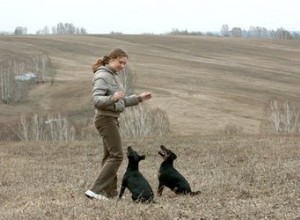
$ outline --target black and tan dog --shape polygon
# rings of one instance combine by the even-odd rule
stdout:
[[[145,159],[145,155],[140,155],[129,146],[127,149],[127,153],[128,163],[127,169],[123,177],[122,182],[121,189],[119,195],[119,199],[121,199],[123,194],[124,194],[126,188],[128,188],[132,195],[132,200],[136,202],[147,202],[145,203],[153,202],[154,196],[153,190],[152,189],[149,183],[139,171],[139,163],[140,161]]]
[[[162,156],[163,160],[160,167],[158,177],[159,183],[157,192],[158,196],[161,196],[164,188],[165,186],[171,189],[175,194],[192,195],[196,195],[200,193],[200,191],[198,191],[192,192],[191,188],[187,180],[174,168],[173,163],[174,161],[177,157],[175,153],[165,147],[165,146],[161,145],[161,149],[158,153]]]

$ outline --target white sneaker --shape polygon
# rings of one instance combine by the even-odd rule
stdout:
[[[91,199],[96,198],[94,199],[105,200],[109,200],[106,196],[94,193],[93,191],[89,190],[88,189],[85,193],[86,196]]]

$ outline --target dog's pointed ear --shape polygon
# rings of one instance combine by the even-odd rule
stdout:
[[[177,159],[177,156],[174,152],[172,155],[172,159],[174,160]]]
[[[163,145],[162,145],[159,147],[163,150],[167,150],[167,148]]]
[[[140,160],[145,160],[145,155],[142,155],[140,156],[139,157]]]

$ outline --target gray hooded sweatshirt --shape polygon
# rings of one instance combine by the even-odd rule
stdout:
[[[136,95],[126,96],[122,100],[116,101],[113,100],[113,96],[115,92],[119,91],[125,93],[124,88],[118,75],[118,73],[108,66],[101,66],[96,71],[92,82],[93,88],[91,100],[94,106],[97,115],[102,115],[115,117],[119,117],[120,113],[124,111],[125,107],[132,106],[136,105],[142,102],[142,98]]]

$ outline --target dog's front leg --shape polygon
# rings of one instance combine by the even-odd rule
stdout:
[[[124,184],[122,184],[118,198],[119,200],[123,198],[122,197],[125,191],[126,187]]]
[[[160,196],[161,196],[164,188],[164,185],[160,185],[158,186],[157,195]]]

